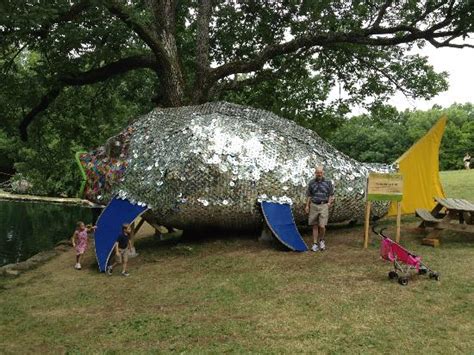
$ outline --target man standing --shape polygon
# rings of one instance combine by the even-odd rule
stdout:
[[[312,225],[313,245],[311,249],[315,252],[319,250],[324,251],[326,248],[324,236],[325,236],[325,229],[328,221],[329,209],[334,200],[334,190],[332,182],[324,178],[323,166],[317,166],[315,172],[315,177],[309,181],[307,191],[307,201],[305,210],[308,215],[308,224]]]

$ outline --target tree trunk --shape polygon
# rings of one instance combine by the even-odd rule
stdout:
[[[163,105],[170,107],[175,107],[184,105],[186,102],[185,87],[185,83],[177,49],[174,39],[171,35],[166,34],[168,38],[162,38],[166,55],[161,57],[162,61],[160,67],[161,69],[159,73],[161,85],[163,86],[162,91],[164,100]]]
[[[211,0],[200,0],[198,9],[197,18],[196,43],[196,77],[193,90],[191,94],[193,104],[200,104],[208,100],[210,85],[210,77],[209,72],[210,68],[209,49],[209,31],[211,11]]]
[[[159,44],[159,53],[155,53],[160,64],[160,69],[159,73],[163,96],[164,106],[173,107],[181,106],[186,103],[185,86],[185,81],[182,69],[179,55],[176,43],[176,26],[175,22],[176,10],[176,4],[175,0],[147,0],[147,3],[153,14],[156,22],[152,27],[154,33],[157,35]]]

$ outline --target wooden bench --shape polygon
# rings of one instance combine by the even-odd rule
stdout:
[[[422,219],[426,227],[427,226],[433,226],[433,224],[437,224],[443,221],[442,220],[441,218],[437,218],[431,214],[431,212],[425,209],[421,208],[415,210],[416,216]]]
[[[434,198],[438,204],[439,208],[443,208],[449,211],[451,222],[456,218],[459,220],[459,224],[464,225],[474,225],[474,203],[466,200],[461,199],[445,198]],[[467,229],[474,231],[474,227],[470,228]],[[467,228],[462,228],[463,231]]]
[[[429,235],[430,238],[436,238],[442,230],[450,230],[454,231],[474,233],[474,203],[470,202],[466,200],[449,198],[435,198],[437,204],[431,212],[425,209],[420,208],[415,210],[416,214],[422,221],[419,228],[432,227],[433,231]]]
[[[437,247],[439,246],[439,242],[438,238],[442,228],[439,227],[442,221],[442,218],[437,218],[433,216],[431,212],[423,208],[415,209],[416,216],[423,220],[421,224],[420,223],[420,228],[431,227],[435,228],[428,234],[428,236],[422,239],[422,244]]]

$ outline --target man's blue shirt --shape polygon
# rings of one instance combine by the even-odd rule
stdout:
[[[307,191],[307,196],[310,197],[312,202],[318,204],[328,202],[330,196],[334,196],[334,190],[332,182],[323,178],[320,180],[314,178],[309,181]]]

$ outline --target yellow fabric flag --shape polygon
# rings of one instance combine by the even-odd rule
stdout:
[[[402,214],[414,213],[416,208],[424,208],[430,210],[435,206],[434,197],[446,197],[440,181],[439,174],[439,149],[442,137],[445,129],[447,118],[443,115],[434,126],[396,161],[399,166],[399,171],[403,176],[403,199],[401,203]],[[392,216],[397,214],[397,207],[396,203],[392,203],[389,209],[388,215]]]

